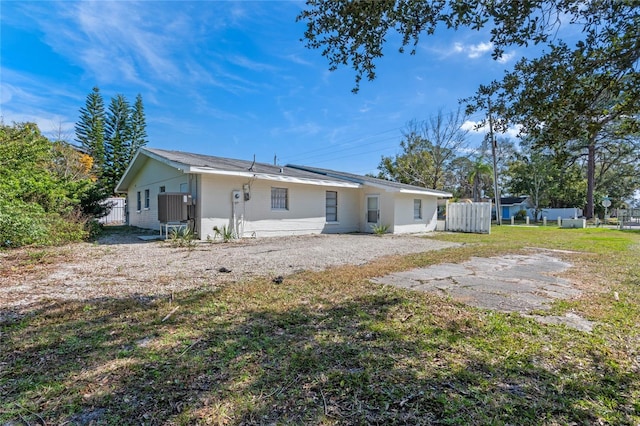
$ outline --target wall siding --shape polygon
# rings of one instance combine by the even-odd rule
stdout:
[[[435,231],[437,215],[437,198],[435,197],[398,193],[395,197],[395,214],[394,233],[398,234],[403,233],[415,233]],[[422,202],[422,219],[414,219],[414,200],[419,198]]]
[[[154,160],[148,159],[145,165],[132,181],[127,193],[128,199],[127,203],[128,209],[128,221],[129,225],[149,229],[159,229],[157,196],[159,192],[160,186],[165,186],[167,192],[179,192],[180,188],[180,184],[188,182],[188,176],[176,169]],[[144,209],[144,193],[145,189],[149,189],[150,193],[150,205],[148,209]],[[141,192],[142,202],[141,210],[137,211],[137,192]]]
[[[243,178],[214,175],[202,175],[199,196],[200,200],[199,207],[201,227],[200,238],[214,237],[213,227],[234,227],[239,236],[250,237],[327,233],[353,232],[359,229],[358,212],[358,189],[339,188],[260,180],[251,180]],[[338,191],[338,223],[327,223],[325,213],[325,194],[327,190]],[[271,210],[271,187],[287,188],[289,210]],[[250,200],[233,204],[232,199],[232,190],[242,190],[244,184],[250,184]]]

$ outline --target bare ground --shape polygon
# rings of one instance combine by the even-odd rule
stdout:
[[[457,244],[434,240],[424,236],[382,236],[346,234],[342,235],[319,235],[240,240],[227,243],[197,243],[194,248],[176,247],[165,241],[141,241],[134,235],[113,234],[94,243],[81,243],[58,248],[14,250],[0,253],[0,305],[3,310],[21,310],[44,301],[69,300],[87,300],[108,297],[123,297],[134,296],[147,297],[164,295],[187,289],[216,287],[223,283],[259,276],[278,277],[304,270],[322,270],[329,267],[348,264],[359,265],[383,256],[415,253],[446,248]]]

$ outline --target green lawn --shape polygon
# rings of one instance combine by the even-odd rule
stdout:
[[[296,274],[277,286],[267,278],[227,285],[218,291],[176,294],[173,300],[133,298],[47,305],[20,318],[0,315],[0,376],[0,424],[340,424],[551,425],[582,424],[640,425],[640,233],[601,229],[570,229],[494,226],[490,235],[442,234],[435,238],[464,243],[460,248],[378,260],[366,265],[335,268],[324,272]],[[524,252],[532,247],[551,249],[575,265],[566,276],[583,284],[586,296],[578,300],[559,302],[552,311],[557,314],[573,311],[597,323],[591,334],[560,326],[543,325],[518,315],[479,310],[439,297],[371,284],[368,278],[390,272],[443,262],[458,262],[472,257]],[[371,238],[375,243],[384,244],[384,239]]]

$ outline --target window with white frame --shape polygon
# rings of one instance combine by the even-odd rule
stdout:
[[[326,191],[326,222],[338,222],[337,213],[337,191]]]
[[[288,202],[288,188],[283,188],[271,187],[271,210],[288,210],[289,207]]]
[[[137,193],[137,200],[136,209],[137,211],[141,211],[141,193],[139,190]]]
[[[145,209],[149,209],[150,207],[150,191],[149,189],[145,189],[144,192],[144,205]]]
[[[414,219],[422,219],[422,200],[420,199],[414,199]]]

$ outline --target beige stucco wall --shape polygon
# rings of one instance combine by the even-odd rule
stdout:
[[[420,195],[399,193],[395,193],[395,219],[393,232],[397,234],[404,233],[410,233],[429,232],[434,231],[436,227],[437,211],[437,198]],[[422,202],[422,219],[414,219],[414,200],[419,198]]]
[[[181,188],[181,184],[188,184],[188,176],[172,167],[151,159],[147,159],[140,171],[132,180],[127,193],[128,223],[132,226],[151,229],[159,229],[158,212],[158,202],[157,198],[161,186],[165,186],[166,192],[179,192]],[[145,189],[149,189],[150,195],[149,209],[144,207],[144,193]],[[141,192],[141,209],[137,211],[137,192]]]
[[[238,234],[244,237],[253,236],[270,236],[323,233],[353,232],[359,230],[358,213],[358,189],[320,186],[304,184],[250,179],[239,177],[215,175],[202,175],[198,198],[198,208],[200,223],[199,233],[202,239],[213,238],[215,233],[213,227],[235,227]],[[327,223],[325,214],[326,190],[338,191],[338,223]],[[288,210],[271,210],[271,191],[271,187],[288,188]],[[245,201],[243,195],[239,203],[232,202],[232,191],[236,190],[244,193],[243,188],[245,184],[249,185],[250,200]]]

